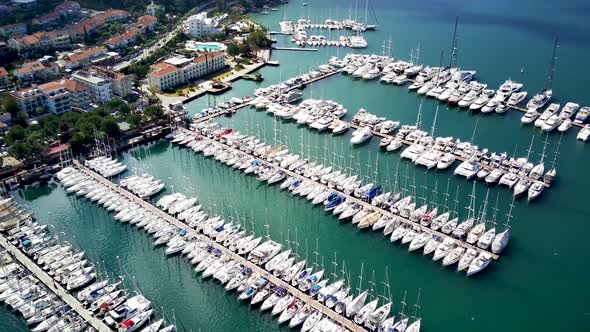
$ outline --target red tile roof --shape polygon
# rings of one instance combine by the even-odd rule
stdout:
[[[69,149],[69,145],[64,143],[56,146],[50,147],[45,153],[46,157],[47,156],[55,155],[68,149]]]
[[[0,77],[4,77],[8,76],[8,73],[4,67],[0,67]]]
[[[28,61],[30,62],[26,62],[16,69],[16,72],[20,74],[26,74],[31,73],[37,71],[43,70],[48,67],[42,63],[38,61]]]
[[[51,82],[39,85],[38,88],[45,92],[48,92],[58,90],[63,88],[62,84],[59,83],[61,82],[55,81]]]
[[[212,52],[209,52],[205,54],[203,54],[193,59],[195,60],[192,60],[196,63],[198,63],[208,61],[219,56],[223,56],[224,52],[220,51],[216,51]]]
[[[157,18],[154,16],[148,15],[144,15],[146,16],[140,16],[137,21],[137,23],[146,27],[152,24],[157,22]]]
[[[72,54],[67,57],[71,62],[77,62],[85,60],[93,56],[98,54],[105,53],[106,49],[104,47],[98,46],[100,47],[95,47],[87,49],[83,51],[75,53]]]
[[[163,62],[162,62],[151,65],[151,70],[150,75],[158,77],[164,76],[177,70],[177,68],[173,65]]]
[[[66,90],[73,92],[77,92],[81,91],[88,90],[88,87],[74,80],[68,79],[60,81],[61,85],[63,85]]]

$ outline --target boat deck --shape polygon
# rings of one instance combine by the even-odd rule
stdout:
[[[91,170],[87,168],[77,161],[73,161],[75,166],[101,183],[105,185],[158,216],[167,222],[187,231],[191,235],[222,251],[222,252],[246,267],[251,269],[267,279],[272,283],[278,286],[287,289],[291,294],[309,304],[316,309],[321,311],[324,315],[351,331],[366,332],[364,328],[355,324],[355,323],[323,305],[322,303],[316,301],[306,294],[281,279],[277,278],[273,274],[254,264],[243,257],[236,254],[220,244],[201,234],[194,230],[186,224],[164,212],[155,206],[141,199],[130,192],[118,186]]]
[[[88,323],[99,332],[110,332],[114,331],[103,322],[94,316],[70,293],[60,285],[54,281],[51,277],[15,246],[11,243],[2,235],[0,235],[0,245],[6,249],[11,254],[26,268],[30,271],[49,289],[58,296]]]
[[[458,242],[462,247],[475,249],[478,253],[483,252],[487,253],[495,260],[499,260],[499,255],[490,252],[486,250],[483,250],[476,246],[469,244],[466,242],[445,234],[441,232],[435,231],[428,227],[424,226],[419,223],[413,222],[408,219],[395,215],[388,211],[384,210],[364,201],[340,191],[336,189],[330,189],[345,197],[348,202],[357,202],[367,208],[378,211],[382,214],[392,217],[397,217],[402,222],[408,225],[420,227],[421,231],[427,231],[442,238],[451,238]],[[277,169],[281,170],[287,174],[303,181],[312,181],[312,180],[289,170],[281,167],[279,165],[271,164],[263,160],[264,165],[270,165]],[[245,152],[234,148],[226,144],[211,139],[206,137],[202,138],[216,143],[222,145],[230,150],[244,154],[248,154]],[[177,128],[188,134],[197,135],[193,132],[183,128]],[[250,155],[254,158],[259,158],[258,156]],[[315,182],[322,185],[319,181]]]

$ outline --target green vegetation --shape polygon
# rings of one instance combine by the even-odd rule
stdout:
[[[142,61],[131,64],[125,71],[126,74],[132,74],[136,76],[136,80],[141,80],[147,77],[150,69],[150,64],[157,62],[161,58],[175,51],[178,46],[183,46],[186,41],[189,40],[189,36],[184,33],[179,33],[172,39],[166,44],[157,50],[150,56],[143,60]]]
[[[69,143],[75,155],[87,151],[93,146],[95,136],[105,136],[115,139],[121,137],[122,133],[118,123],[125,120],[135,129],[148,122],[155,122],[163,119],[164,113],[160,106],[154,105],[146,107],[142,113],[132,113],[127,103],[118,99],[114,99],[88,113],[69,112],[60,116],[50,115],[39,118],[36,123],[31,125],[19,124],[12,126],[4,136],[4,140],[9,146],[9,153],[18,159],[31,160],[38,160],[42,153],[51,143]],[[14,107],[11,100],[3,99],[3,109],[10,109]]]

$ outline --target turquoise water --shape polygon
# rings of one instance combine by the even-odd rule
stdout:
[[[219,45],[212,44],[208,43],[195,43],[195,49],[199,51],[218,51],[222,49],[223,48]]]
[[[563,135],[558,164],[558,181],[534,204],[518,201],[514,210],[512,239],[501,259],[476,278],[467,278],[417,253],[408,253],[406,246],[392,245],[379,234],[359,231],[350,225],[341,225],[320,209],[287,194],[194,153],[171,146],[165,142],[134,151],[140,162],[125,154],[125,161],[165,180],[168,189],[197,195],[204,206],[227,217],[254,219],[254,230],[263,234],[266,219],[274,239],[298,236],[300,253],[312,259],[317,237],[325,266],[330,267],[335,251],[340,262],[343,258],[355,282],[363,261],[367,278],[374,269],[377,282],[383,281],[385,266],[389,268],[392,294],[397,302],[407,290],[410,304],[414,303],[418,289],[422,289],[422,313],[425,331],[561,331],[584,331],[590,323],[590,309],[586,296],[590,291],[587,281],[590,265],[586,255],[590,248],[585,236],[590,230],[586,188],[590,187],[590,180],[584,169],[590,162],[586,145],[575,140],[575,130]],[[455,16],[460,15],[459,40],[459,64],[466,69],[477,68],[479,79],[495,87],[509,77],[522,82],[531,95],[543,87],[555,34],[560,36],[559,58],[553,89],[558,102],[576,101],[582,105],[590,105],[586,87],[590,70],[585,64],[590,55],[587,43],[589,4],[581,1],[556,2],[518,1],[470,2],[456,1],[381,1],[371,1],[378,30],[365,33],[370,47],[362,52],[381,54],[381,43],[392,36],[394,57],[408,59],[410,50],[420,43],[425,63],[437,64],[441,49],[449,50]],[[200,280],[181,258],[164,259],[163,249],[153,249],[149,238],[139,231],[117,223],[102,209],[64,193],[58,186],[26,189],[24,197],[41,222],[55,225],[68,238],[105,262],[117,274],[124,271],[134,276],[138,285],[170,317],[173,311],[187,331],[268,331],[280,329],[267,313],[262,315],[237,302],[218,285]],[[319,159],[325,158],[360,169],[361,174],[372,176],[378,166],[380,184],[393,183],[397,165],[403,177],[407,170],[410,184],[415,180],[418,194],[430,194],[436,182],[443,192],[448,180],[453,194],[459,185],[460,206],[465,206],[472,185],[448,172],[425,171],[399,159],[399,154],[378,153],[378,141],[373,138],[370,143],[353,149],[348,143],[349,134],[339,137],[321,135],[288,122],[277,122],[264,112],[245,109],[232,118],[219,120],[243,131],[256,133],[273,142],[275,134],[294,151],[308,150]],[[520,113],[484,116],[444,107],[439,111],[435,134],[470,139],[476,126],[475,142],[492,150],[525,155],[532,136],[536,136],[531,159],[538,160],[544,138],[535,128],[520,126]],[[420,99],[406,89],[374,82],[354,81],[347,77],[338,75],[305,88],[305,96],[332,99],[349,109],[348,119],[362,106],[370,112],[408,123],[414,123]],[[187,106],[193,114],[209,104],[251,94],[256,87],[265,86],[307,71],[336,55],[342,56],[349,50],[321,49],[317,52],[273,51],[273,59],[280,61],[282,66],[261,68],[264,82],[238,81],[224,96],[200,98]],[[303,8],[297,0],[275,12],[255,18],[273,30],[279,30],[278,23],[284,15],[295,20],[303,13],[310,13],[313,20],[347,17],[352,1],[316,1]],[[0,308],[0,331],[24,331],[23,323]],[[506,189],[493,187],[489,195],[494,200],[499,193],[500,222],[504,222],[511,195]],[[424,103],[424,127],[431,128],[436,104],[428,98]],[[552,159],[559,136],[551,133],[548,159]],[[481,183],[476,186],[478,202],[482,201],[487,188]],[[279,46],[292,46],[287,37],[277,36]],[[363,1],[359,1],[359,16],[364,17]]]

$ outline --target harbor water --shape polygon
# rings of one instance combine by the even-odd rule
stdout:
[[[590,188],[590,179],[584,170],[590,162],[587,146],[575,140],[576,128],[563,135],[557,163],[558,179],[536,202],[517,201],[513,213],[511,241],[503,254],[480,275],[468,278],[418,253],[408,253],[407,246],[393,245],[380,232],[360,231],[348,223],[340,224],[337,219],[306,201],[244,175],[216,161],[164,141],[123,154],[122,159],[131,167],[157,176],[167,184],[166,193],[177,191],[197,196],[205,209],[243,222],[250,229],[250,219],[257,234],[269,233],[274,240],[298,240],[297,252],[332,272],[335,253],[340,271],[343,259],[354,288],[364,263],[363,289],[375,271],[376,293],[382,294],[385,269],[389,271],[391,294],[396,304],[393,311],[398,312],[404,291],[408,291],[408,313],[413,315],[417,292],[421,289],[421,313],[424,331],[496,331],[500,325],[504,331],[547,331],[566,330],[581,331],[590,324],[590,308],[584,294],[590,294],[586,276],[590,269],[586,254],[590,248],[585,236],[590,230],[586,188]],[[374,0],[368,11],[369,23],[378,23],[378,30],[364,33],[370,47],[357,52],[382,54],[382,42],[392,39],[392,56],[408,60],[410,51],[420,46],[424,64],[437,65],[443,48],[447,64],[455,17],[459,14],[458,63],[463,69],[477,69],[477,79],[495,88],[509,77],[524,84],[524,89],[533,95],[544,86],[555,35],[559,35],[558,63],[553,88],[557,102],[575,101],[582,106],[590,105],[587,89],[590,71],[585,62],[590,56],[590,46],[586,44],[588,4],[582,1],[548,2],[502,0],[482,3]],[[53,225],[59,236],[86,251],[91,259],[111,274],[125,275],[168,317],[177,316],[179,331],[288,331],[288,327],[279,327],[269,314],[259,314],[211,280],[203,281],[181,257],[165,258],[163,247],[154,249],[152,238],[128,225],[119,223],[101,207],[67,194],[59,185],[52,183],[42,187],[29,187],[17,195],[35,214],[40,223]],[[391,190],[398,170],[400,184],[414,185],[418,196],[443,204],[447,182],[452,200],[459,187],[459,212],[464,217],[472,184],[448,171],[427,171],[399,158],[399,153],[380,152],[375,136],[369,143],[354,147],[349,144],[350,132],[338,137],[317,132],[248,108],[219,121],[240,131],[265,137],[267,142],[286,144],[291,151],[311,156],[318,161],[352,168]],[[545,137],[537,127],[520,125],[521,112],[510,111],[505,114],[474,114],[441,104],[434,132],[437,136],[455,136],[497,152],[526,156],[531,137],[535,136],[530,160],[538,162]],[[415,124],[421,98],[406,88],[336,75],[304,88],[304,98],[321,98],[334,100],[347,108],[349,121],[359,108],[407,124]],[[216,98],[203,96],[186,106],[192,115],[211,104],[252,94],[253,90],[300,74],[328,61],[331,56],[343,56],[349,49],[321,48],[316,52],[274,51],[272,57],[282,65],[260,69],[264,82],[237,81],[230,92]],[[271,30],[279,30],[278,22],[285,17],[294,20],[304,16],[318,23],[329,17],[339,19],[355,16],[355,1],[308,1],[305,7],[295,0],[273,12],[254,18]],[[499,198],[498,229],[502,229],[513,193],[504,187],[491,187],[489,197],[491,207]],[[2,307],[0,311],[0,331],[28,331],[24,323]],[[430,97],[423,101],[423,129],[431,131],[436,105]],[[549,134],[545,164],[548,169],[556,151],[559,134]],[[478,209],[488,188],[483,182],[475,183]],[[316,30],[307,34],[323,34],[334,39],[346,32]],[[275,35],[279,46],[294,46],[287,36]],[[358,19],[365,20],[364,1],[358,1]],[[436,184],[438,195],[431,194]]]

